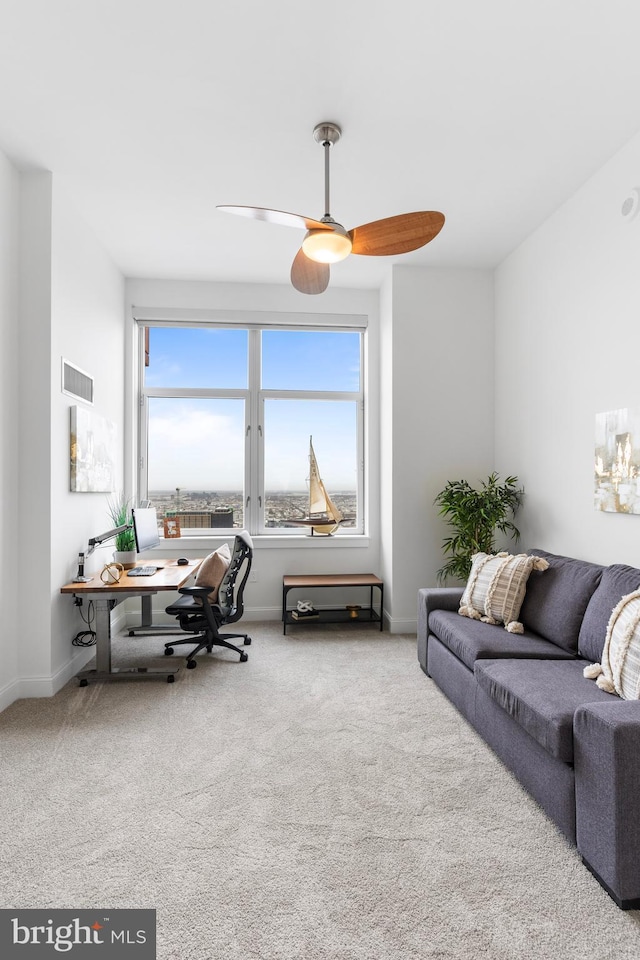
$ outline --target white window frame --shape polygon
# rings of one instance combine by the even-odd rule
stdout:
[[[267,399],[350,401],[357,404],[357,514],[355,526],[336,531],[335,537],[362,537],[366,535],[365,490],[365,384],[367,380],[365,369],[367,317],[362,315],[274,314],[237,311],[168,310],[164,308],[134,308],[133,315],[138,328],[138,372],[137,487],[139,500],[147,499],[148,398],[237,398],[245,400],[245,454],[244,525],[253,536],[303,538],[309,533],[305,527],[269,528],[265,527],[264,478],[264,404]],[[186,327],[244,328],[248,330],[248,348],[249,364],[247,389],[186,388],[170,388],[144,387],[144,327],[163,326],[177,327],[182,324]],[[358,391],[263,390],[261,386],[261,331],[270,329],[342,330],[360,333],[360,382]],[[222,528],[200,528],[188,531],[189,536],[210,536],[229,532]]]

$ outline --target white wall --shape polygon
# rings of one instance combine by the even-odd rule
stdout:
[[[448,480],[466,478],[473,482],[487,476],[493,468],[493,284],[491,271],[394,266],[390,283],[383,288],[381,312],[382,364],[382,418],[385,425],[382,441],[382,495],[384,577],[389,590],[389,621],[392,632],[414,631],[418,587],[436,585],[436,572],[443,562],[441,543],[447,531],[432,501]]]
[[[629,143],[503,263],[496,273],[496,465],[501,474],[516,473],[524,483],[527,498],[518,520],[525,547],[535,546],[604,563],[619,562],[640,566],[640,517],[597,512],[593,506],[594,414],[627,406],[640,409],[638,363],[640,344],[640,217],[622,216],[622,205],[640,185],[640,134]]]
[[[19,569],[23,572],[19,582],[20,608],[29,611],[29,629],[16,636],[21,693],[36,694],[41,684],[43,694],[50,690],[51,668],[51,603],[49,586],[51,579],[50,546],[51,542],[50,451],[51,239],[51,210],[52,180],[49,172],[22,173],[20,180],[19,309],[18,395],[19,451],[19,482],[18,511],[20,531]],[[35,577],[24,572],[33,569],[34,560],[37,572]]]
[[[18,455],[18,419],[16,415],[16,399],[18,388],[18,372],[17,368],[19,320],[18,313],[18,256],[20,187],[18,173],[4,155],[0,153],[0,504],[0,580],[3,586],[3,594],[8,601],[18,593],[18,566],[16,558],[20,537],[17,511],[19,482]],[[0,634],[0,708],[17,696],[19,619],[16,604],[6,601]]]
[[[122,436],[124,367],[124,281],[85,225],[54,186],[52,175],[46,171],[18,173],[5,157],[0,157],[0,217],[11,244],[9,250],[0,247],[0,321],[2,328],[3,407],[1,420],[3,524],[7,534],[2,536],[3,588],[17,600],[3,615],[0,709],[19,697],[51,695],[73,676],[92,651],[77,651],[70,642],[83,624],[70,599],[59,594],[59,588],[75,574],[78,550],[85,547],[88,537],[109,527],[105,495],[69,494],[69,399],[61,391],[61,355],[96,374],[96,409],[116,421],[120,442],[116,466],[122,479]],[[12,546],[18,550],[18,562],[9,552]]]
[[[75,675],[87,653],[70,646],[70,639],[84,627],[70,597],[59,595],[59,587],[76,574],[78,551],[86,550],[88,538],[111,528],[113,524],[107,512],[108,494],[69,492],[69,407],[78,402],[61,391],[61,361],[63,357],[88,373],[94,380],[94,412],[114,423],[116,428],[115,469],[117,490],[123,488],[125,339],[124,332],[124,278],[60,189],[53,192],[52,238],[51,345],[48,361],[51,382],[50,403],[51,597],[51,665],[53,677]],[[99,570],[107,559],[112,560],[113,542],[88,557],[87,568],[89,573]],[[70,664],[70,653],[73,649],[74,661]]]

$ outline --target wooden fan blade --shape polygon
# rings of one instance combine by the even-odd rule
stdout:
[[[256,220],[260,220],[280,225],[304,229],[331,229],[331,225],[304,216],[276,210],[265,208],[236,205],[218,205],[216,209],[229,213],[235,214]]]
[[[415,250],[429,242],[440,232],[445,220],[444,215],[434,211],[422,211],[386,218],[354,228],[349,233],[352,240],[352,254],[375,256],[384,256],[402,254]]]
[[[300,247],[291,267],[291,281],[293,285],[299,292],[307,294],[320,294],[327,288],[330,276],[330,268],[328,264],[317,262],[308,258]]]

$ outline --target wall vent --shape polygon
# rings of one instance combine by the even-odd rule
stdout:
[[[94,389],[94,379],[87,373],[68,361],[62,358],[62,392],[76,399],[78,399],[93,405]]]

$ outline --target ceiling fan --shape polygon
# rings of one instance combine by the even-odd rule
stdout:
[[[380,256],[398,255],[415,250],[429,242],[440,232],[445,219],[443,214],[435,211],[414,212],[371,222],[348,231],[331,217],[329,200],[330,176],[329,150],[341,138],[341,128],[333,122],[323,122],[314,127],[313,138],[324,148],[325,166],[325,214],[320,220],[273,209],[235,205],[218,205],[216,209],[254,219],[308,230],[291,268],[291,282],[296,289],[305,294],[320,294],[328,287],[331,264],[344,259],[351,253],[359,255]]]

